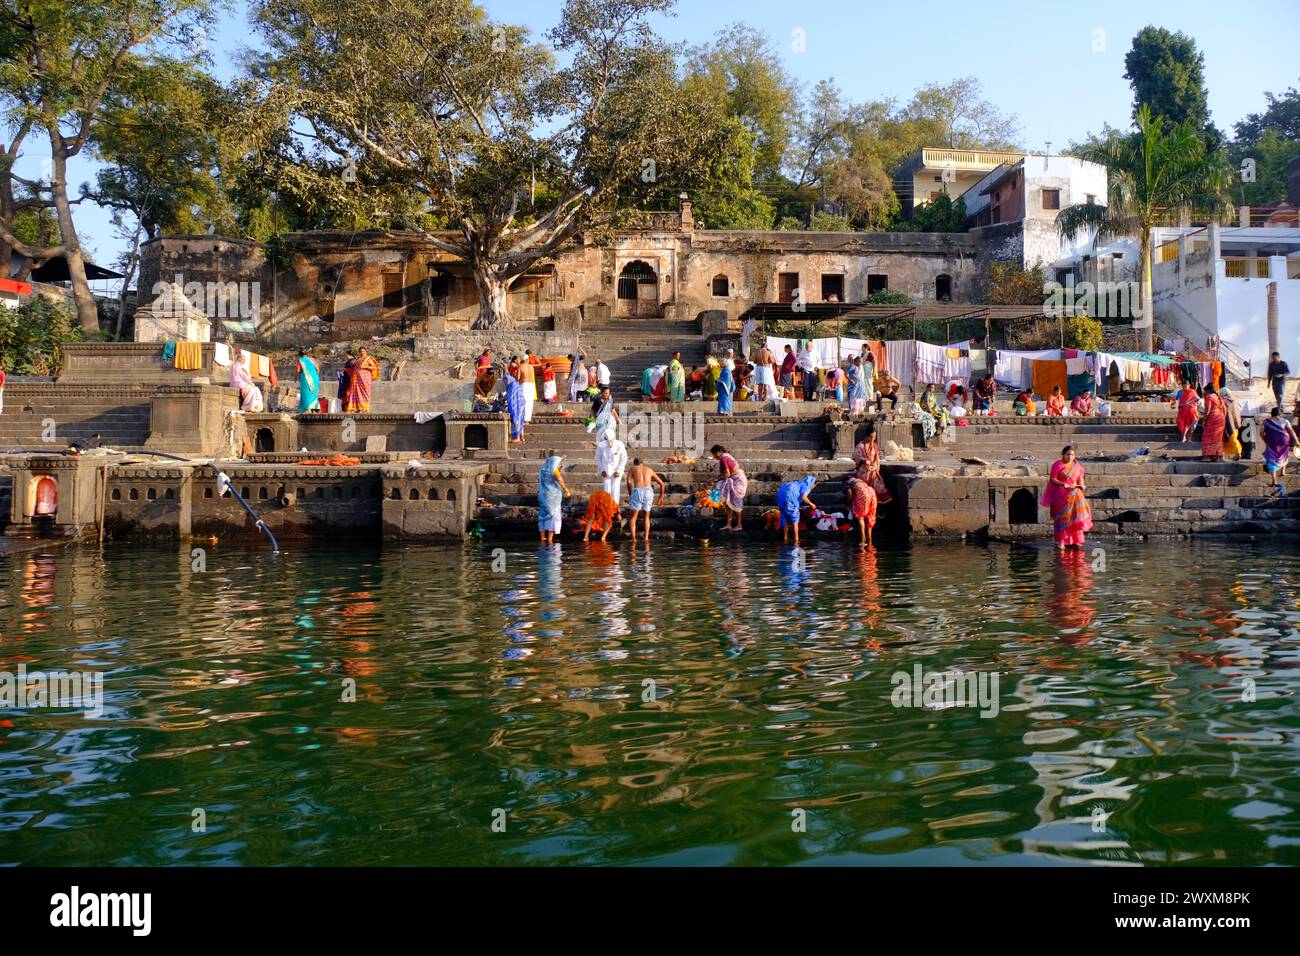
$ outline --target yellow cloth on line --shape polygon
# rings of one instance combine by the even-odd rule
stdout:
[[[961,350],[957,348],[950,347],[946,349],[946,359],[958,359],[962,356]]]
[[[179,370],[199,370],[202,366],[202,342],[181,341],[176,343],[174,367]]]
[[[1046,398],[1051,396],[1054,387],[1059,386],[1063,395],[1068,393],[1068,378],[1066,368],[1066,362],[1062,360],[1034,360],[1032,364],[1032,390]]]

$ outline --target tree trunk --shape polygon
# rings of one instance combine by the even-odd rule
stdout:
[[[1154,316],[1152,278],[1153,274],[1151,237],[1150,230],[1143,228],[1140,239],[1141,277],[1141,317],[1133,322],[1133,326],[1139,333],[1139,350],[1149,353],[1153,351],[1153,332]]]
[[[473,325],[474,329],[510,329],[514,325],[508,309],[508,294],[509,283],[496,277],[489,267],[474,265],[473,270],[479,301],[479,313]]]
[[[113,336],[115,341],[120,341],[126,305],[126,301],[129,285],[133,278],[139,262],[139,250],[141,230],[141,226],[138,219],[132,238],[132,245],[126,262],[124,275],[118,298],[118,309]]]
[[[86,277],[83,258],[67,194],[66,160],[57,137],[52,134],[51,141],[53,160],[52,193],[65,252],[65,258],[72,284],[74,300],[81,325],[86,335],[96,335],[100,331],[97,307]]]

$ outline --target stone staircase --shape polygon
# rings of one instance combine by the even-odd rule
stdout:
[[[0,450],[61,450],[74,440],[85,439],[96,433],[101,434],[103,445],[120,448],[142,447],[149,434],[152,385],[93,385],[46,383],[16,383],[6,387],[3,413],[0,413]],[[53,426],[53,440],[49,440],[49,425]]]
[[[643,370],[650,366],[668,363],[674,351],[680,351],[682,363],[688,374],[693,366],[704,366],[708,350],[707,338],[699,334],[693,321],[627,319],[592,327],[583,326],[579,343],[590,361],[600,358],[610,370],[612,391],[616,398],[626,399],[632,391],[639,391]]]

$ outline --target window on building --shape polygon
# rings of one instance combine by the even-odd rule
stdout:
[[[404,274],[397,272],[384,272],[382,276],[383,287],[382,300],[383,309],[397,309],[404,306]]]
[[[1000,203],[993,203],[991,206],[991,222],[995,224],[1000,223],[1002,220]]]
[[[934,181],[937,182],[942,182],[942,176],[940,175],[938,176],[934,176]]]
[[[712,295],[715,297],[729,297],[729,279],[725,274],[720,274],[713,277],[712,282]]]
[[[952,283],[951,276],[945,274],[941,274],[936,277],[935,284],[936,300],[940,302],[947,302],[951,301],[951,287]]]
[[[1060,190],[1046,188],[1042,190],[1042,208],[1046,210],[1060,210]]]
[[[876,292],[888,290],[888,276],[884,274],[869,274],[867,280],[867,290],[868,296]]]
[[[793,302],[795,291],[800,288],[799,276],[798,272],[783,272],[778,274],[778,302],[783,303]]]
[[[821,279],[821,288],[822,300],[828,302],[844,302],[844,274],[822,274]]]

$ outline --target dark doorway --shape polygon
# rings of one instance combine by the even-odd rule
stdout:
[[[887,291],[889,287],[888,282],[888,276],[883,274],[868,275],[867,284],[867,294],[870,295],[876,292]]]
[[[941,274],[936,277],[936,300],[940,302],[950,302],[952,297],[951,294],[951,287],[952,281],[950,276],[946,274]]]
[[[435,316],[443,316],[447,314],[450,286],[450,277],[441,273],[433,272],[429,275],[427,284],[428,296],[427,308],[429,314]]]
[[[382,274],[383,290],[382,307],[386,310],[401,309],[404,305],[404,288],[405,284],[404,275],[398,272],[387,272]]]
[[[1038,506],[1037,495],[1033,490],[1023,488],[1014,492],[1011,496],[1008,503],[1009,515],[1009,523],[1013,525],[1036,524],[1038,519]]]
[[[794,299],[796,290],[800,288],[799,276],[798,272],[783,272],[778,274],[778,303],[791,303]]]
[[[275,444],[274,431],[270,428],[264,427],[257,429],[255,437],[255,451],[258,453],[274,453],[276,449]]]
[[[481,449],[485,450],[489,447],[488,440],[488,433],[485,425],[472,424],[466,426],[464,436],[464,447],[468,449]]]

